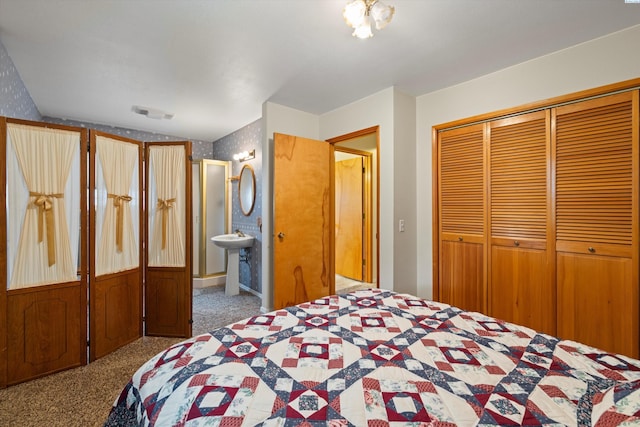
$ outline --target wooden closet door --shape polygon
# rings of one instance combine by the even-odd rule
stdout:
[[[441,132],[438,137],[438,176],[439,192],[438,197],[439,215],[439,251],[440,255],[438,299],[441,301],[469,311],[486,312],[485,271],[485,257],[484,233],[485,225],[484,138],[484,125],[480,124]]]
[[[489,313],[494,317],[533,328],[539,331],[551,334],[556,333],[555,308],[555,290],[553,256],[553,246],[548,247],[548,226],[550,222],[549,210],[549,148],[550,140],[548,111],[541,111],[496,121],[490,123],[489,144],[489,185],[491,244],[489,271]]]
[[[145,157],[146,208],[145,215],[145,258],[144,279],[145,336],[191,337],[192,331],[192,241],[191,154],[191,142],[146,142]]]
[[[0,167],[2,171],[0,182],[3,205],[0,216],[0,236],[5,246],[1,250],[0,275],[3,279],[5,288],[0,294],[0,369],[0,388],[87,364],[87,250],[85,237],[87,229],[86,200],[87,130],[80,128],[0,117]],[[17,140],[12,140],[10,127],[20,128],[26,132],[30,129],[32,137],[21,139],[22,156],[29,160],[28,169],[37,173],[28,173],[31,179],[27,185],[24,166],[19,166],[16,146]],[[41,211],[44,218],[42,242],[37,242],[38,232],[27,231],[29,219],[26,211],[38,212],[44,200],[52,206]],[[50,163],[54,157],[59,166],[69,160],[69,169],[66,173],[63,166],[52,173],[41,166],[41,160]],[[18,259],[25,261],[30,274],[16,274]],[[35,194],[30,191],[44,193],[56,180],[61,192],[54,194]],[[33,256],[38,251],[20,251],[35,244],[40,247],[44,256]],[[21,228],[11,230],[13,222],[10,217],[22,220]],[[68,240],[68,253],[58,246],[63,239]],[[20,178],[15,178],[14,173],[6,174],[9,169],[20,170]],[[69,150],[77,136],[77,146],[69,158]],[[49,243],[53,249],[54,259],[47,258]],[[69,140],[56,138],[61,134],[69,135]],[[17,239],[24,237],[25,245],[18,245]],[[60,202],[55,208],[52,202],[54,198]],[[51,221],[47,219],[47,211],[52,213]],[[26,183],[24,190],[16,182]],[[78,233],[74,236],[73,226],[77,226]],[[77,244],[77,260],[71,254],[76,252]],[[15,238],[15,245],[8,244]],[[23,156],[26,151],[32,155]]]
[[[92,130],[90,134],[89,211],[89,241],[91,257],[89,262],[90,330],[89,358],[91,362],[108,354],[142,336],[143,322],[142,298],[143,290],[142,267],[142,220],[143,174],[142,154],[143,148],[141,142]],[[125,243],[115,247],[107,242],[116,242],[120,239],[124,242],[135,241],[137,245],[135,250]],[[130,156],[133,168],[128,170],[126,151],[135,156],[135,163]],[[126,191],[115,183],[119,181],[131,182]],[[113,169],[110,173],[103,170],[110,165]],[[107,154],[114,151],[120,154]],[[121,195],[116,189],[122,190]]]
[[[638,263],[638,92],[633,91],[555,108],[555,167],[558,308],[558,334],[563,338],[575,340],[609,351],[635,357],[639,356]]]

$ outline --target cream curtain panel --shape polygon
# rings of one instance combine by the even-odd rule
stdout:
[[[100,136],[96,136],[96,233],[95,240],[97,245],[95,262],[96,276],[128,270],[139,267],[139,179],[139,166],[138,145]]]
[[[15,289],[76,280],[79,251],[80,191],[79,132],[9,123],[7,127],[7,180],[8,250],[7,254],[9,289]]]
[[[154,145],[149,147],[149,183],[148,187],[149,195],[148,211],[149,219],[149,237],[150,243],[148,265],[166,267],[170,266],[179,267],[185,266],[185,247],[186,225],[185,220],[186,204],[185,183],[186,171],[185,146],[164,146]]]

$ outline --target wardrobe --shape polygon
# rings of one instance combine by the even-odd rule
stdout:
[[[511,109],[436,126],[433,132],[434,190],[434,299],[471,311],[479,311],[502,320],[527,326],[541,332],[633,357],[639,357],[639,180],[639,79]]]
[[[0,296],[0,388],[92,362],[145,335],[187,337],[191,335],[191,203],[190,142],[145,143],[88,129],[0,117],[0,191],[4,205],[0,212],[0,274],[6,286]]]

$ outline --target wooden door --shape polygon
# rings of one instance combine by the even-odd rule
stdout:
[[[490,122],[489,127],[489,185],[491,245],[489,268],[489,314],[494,317],[526,326],[553,335],[556,331],[555,289],[553,239],[547,239],[548,227],[552,226],[550,211],[550,142],[549,111],[542,111]]]
[[[142,234],[143,230],[142,201],[142,142],[94,131],[90,132],[90,189],[89,193],[90,205],[89,227],[90,231],[90,251],[93,255],[90,259],[90,347],[89,357],[91,361],[104,356],[142,336]]]
[[[2,166],[0,185],[4,205],[0,215],[3,242],[2,271],[5,287],[0,298],[0,307],[5,318],[0,323],[0,388],[63,370],[86,364],[87,328],[87,276],[86,239],[80,237],[87,229],[86,200],[86,171],[87,133],[84,129],[18,120],[0,119],[0,134]]]
[[[359,156],[352,158],[335,162],[335,242],[336,274],[359,281],[363,281],[363,217],[364,213],[363,198],[363,158]]]
[[[274,134],[274,308],[280,308],[315,299],[335,293],[334,243],[334,190],[333,186],[334,160],[333,146],[327,142],[280,134]]]
[[[192,238],[191,161],[191,143],[187,142],[147,143],[145,153],[146,165],[146,197],[145,228],[146,232],[145,245],[145,335],[185,337],[191,336],[192,316]]]
[[[638,143],[638,91],[632,91],[555,108],[555,168],[558,310],[558,334],[563,338],[575,340],[609,351],[622,353],[637,358],[639,354],[638,255],[639,156]]]
[[[437,166],[439,191],[437,204],[439,208],[439,271],[437,297],[440,301],[456,306],[465,310],[486,312],[486,270],[484,266],[486,259],[484,237],[485,224],[484,133],[484,125],[480,124],[458,129],[443,131],[438,136]]]

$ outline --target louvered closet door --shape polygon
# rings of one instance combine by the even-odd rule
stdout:
[[[548,218],[549,145],[550,141],[548,110],[490,122],[489,145],[490,178],[489,183],[491,245],[489,272],[489,312],[494,317],[527,326],[549,334],[555,334],[555,290],[553,272],[553,247],[549,248],[547,236]]]
[[[580,341],[605,350],[638,357],[638,93],[634,91],[583,102],[559,108],[555,110],[556,198],[558,315],[558,333],[561,337]]]
[[[468,127],[440,132],[438,140],[438,163],[440,230],[439,300],[469,311],[486,311],[484,258],[484,125],[475,125]]]

